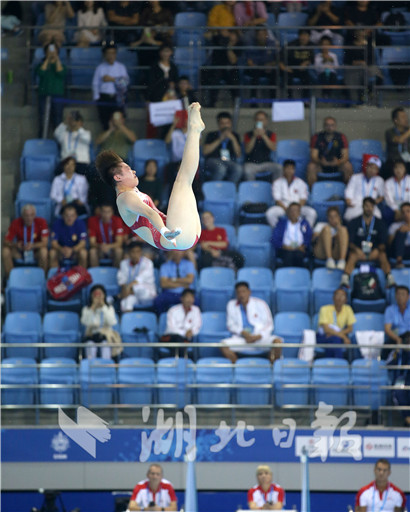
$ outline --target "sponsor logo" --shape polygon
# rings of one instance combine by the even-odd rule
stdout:
[[[324,443],[325,445],[324,449],[327,450],[328,440],[327,436],[323,436],[320,440],[316,437],[312,436],[296,436],[295,449],[295,454],[298,458],[302,455],[302,449],[305,447],[310,458],[318,457],[322,454],[318,449],[318,443]]]
[[[59,434],[54,435],[51,442],[51,446],[55,453],[53,453],[53,460],[67,460],[67,454],[65,453],[68,449],[70,445],[68,437],[61,432],[57,433]]]
[[[395,457],[395,446],[394,437],[363,437],[363,457],[372,457],[376,458],[383,457]]]
[[[397,457],[400,458],[410,458],[410,438],[408,437],[398,437],[397,440]]]

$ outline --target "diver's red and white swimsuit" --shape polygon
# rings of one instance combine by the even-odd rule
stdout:
[[[156,248],[164,250],[175,250],[175,248],[170,249],[163,246],[160,240],[162,235],[152,224],[147,218],[142,216],[143,215],[138,215],[136,220],[133,225],[129,226],[132,231],[137,234],[137,230],[142,227],[147,227],[151,232],[154,244]],[[135,189],[135,191],[143,202],[154,210],[159,214],[165,225],[166,223],[167,216],[159,210],[156,207],[150,196]],[[197,237],[193,245],[197,244],[198,238]],[[116,196],[118,197],[122,192]]]

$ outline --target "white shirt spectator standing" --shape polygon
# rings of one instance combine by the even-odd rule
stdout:
[[[129,257],[121,262],[119,270],[117,274],[117,282],[122,287],[121,294],[121,312],[129,312],[133,310],[134,306],[150,302],[156,297],[157,293],[156,289],[154,269],[152,261],[148,258],[142,255],[142,244],[138,242],[132,242],[129,247]]]
[[[317,212],[311,207],[306,205],[309,194],[307,184],[301,179],[295,176],[295,162],[292,160],[286,160],[283,165],[283,170],[284,176],[275,180],[272,185],[272,194],[276,204],[266,211],[266,217],[270,226],[275,227],[280,217],[285,216],[287,207],[295,201],[301,205],[301,213],[306,219],[312,228],[317,218]]]
[[[406,174],[406,167],[404,162],[396,162],[393,167],[393,172],[394,176],[386,180],[385,185],[385,201],[387,205],[395,213],[395,220],[399,220],[401,217],[400,208],[402,203],[410,202],[410,176]]]
[[[84,2],[84,7],[77,12],[77,25],[80,30],[76,33],[75,38],[79,46],[87,46],[91,43],[96,43],[102,40],[102,36],[100,28],[107,26],[107,22],[102,8],[93,6],[95,2]]]
[[[79,164],[86,164],[87,167],[90,163],[90,154],[91,132],[83,127],[83,119],[81,115],[78,111],[72,111],[68,116],[66,122],[61,123],[55,130],[54,135],[60,146],[61,151],[60,155],[62,160],[72,155]]]
[[[68,156],[61,164],[63,168],[63,172],[54,178],[51,186],[50,197],[56,204],[55,211],[57,217],[60,213],[61,209],[65,204],[74,203],[78,207],[83,207],[83,211],[78,210],[80,214],[89,212],[89,208],[87,203],[89,186],[85,177],[75,172],[76,164],[74,158]]]
[[[96,67],[92,82],[93,100],[102,102],[97,106],[100,120],[105,131],[109,128],[109,121],[114,111],[119,110],[123,111],[123,106],[117,97],[118,91],[117,81],[123,80],[125,84],[129,84],[129,76],[125,65],[116,61],[117,53],[117,49],[115,43],[108,43],[103,50],[104,61]]]
[[[345,213],[344,220],[349,221],[363,214],[363,208],[362,204],[365,197],[372,197],[378,205],[383,199],[385,192],[385,185],[384,181],[378,174],[381,164],[381,160],[376,156],[372,156],[367,161],[365,174],[361,173],[353,175],[350,179],[345,190],[345,198],[347,207]],[[381,212],[377,206],[374,209],[374,216],[381,219]]]

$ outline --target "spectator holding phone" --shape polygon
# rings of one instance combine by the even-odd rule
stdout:
[[[163,472],[162,467],[158,464],[151,464],[147,473],[147,478],[139,482],[134,489],[128,507],[128,511],[177,511],[177,498],[172,484],[167,480],[163,478]]]
[[[126,118],[124,112],[117,110],[112,113],[110,118],[107,130],[104,131],[98,135],[95,142],[99,147],[99,151],[108,150],[112,150],[119,155],[122,159],[126,161],[133,146],[137,139],[136,133],[126,125]]]

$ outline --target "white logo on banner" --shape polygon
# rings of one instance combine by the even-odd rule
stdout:
[[[58,409],[58,422],[61,429],[66,435],[94,458],[96,458],[96,442],[97,440],[102,443],[109,441],[111,437],[110,429],[105,425],[109,424],[103,420],[98,416],[83,406],[80,406],[77,410],[77,423],[70,418],[63,412],[61,408]]]

